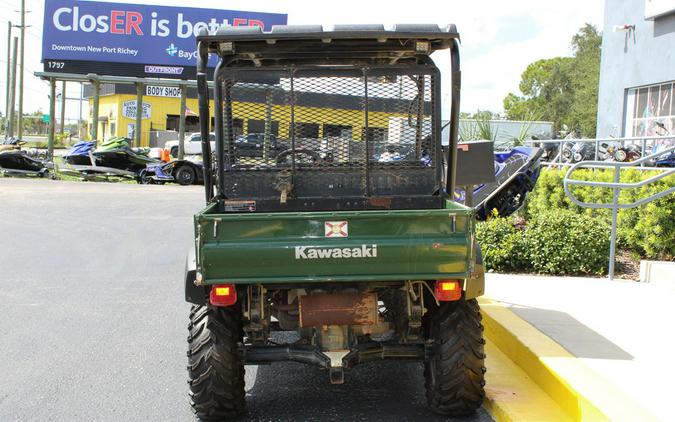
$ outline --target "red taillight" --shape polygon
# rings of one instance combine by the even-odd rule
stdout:
[[[233,284],[223,284],[221,285],[216,285],[212,286],[210,294],[210,301],[212,305],[217,306],[224,306],[222,307],[230,306],[235,304],[237,300],[237,295],[235,287]]]
[[[456,280],[437,280],[435,286],[435,296],[438,301],[456,301],[462,298],[462,289],[460,281]]]

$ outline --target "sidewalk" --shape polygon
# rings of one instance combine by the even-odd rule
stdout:
[[[675,339],[670,321],[675,321],[675,288],[640,283],[589,278],[551,277],[520,275],[486,274],[486,296],[502,303],[581,360],[588,366],[662,420],[672,420],[671,401],[672,380],[675,376]]]

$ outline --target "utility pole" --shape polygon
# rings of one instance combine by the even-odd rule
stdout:
[[[53,77],[49,79],[50,85],[50,103],[49,108],[50,116],[48,136],[48,159],[53,159],[53,153],[55,134],[55,128],[56,118],[55,114],[56,90],[56,81]]]
[[[17,55],[18,43],[18,38],[14,36],[13,41],[12,68],[11,73],[10,101],[9,107],[10,112],[8,113],[9,121],[9,137],[14,137],[15,104],[16,86]]]
[[[135,131],[135,147],[141,147],[142,128],[143,106],[142,100],[143,96],[144,86],[142,83],[136,83],[136,91],[137,95],[136,100],[136,108]]]
[[[61,128],[60,132],[62,135],[65,131],[65,117],[66,95],[66,82],[64,79],[62,82],[62,90],[61,109],[61,113],[60,120]]]
[[[179,140],[178,159],[183,161],[184,157],[184,142],[185,136],[186,114],[187,85],[180,85],[181,94],[180,95],[180,102],[179,125]]]
[[[18,118],[18,138],[21,139],[23,134],[23,97],[24,75],[24,56],[25,34],[26,23],[25,22],[25,16],[26,12],[25,7],[25,0],[21,0],[21,5],[20,42],[20,59],[19,82]]]
[[[90,79],[94,89],[93,98],[94,103],[92,112],[93,112],[92,120],[91,133],[91,140],[96,141],[98,140],[99,109],[100,103],[100,82],[97,77]]]
[[[11,41],[12,23],[8,21],[7,53],[6,88],[6,96],[5,119],[5,135],[8,136],[9,122],[9,116],[10,89],[11,69]]]
[[[78,122],[77,123],[77,136],[78,140],[81,140],[86,139],[86,136],[81,136],[82,134],[81,121],[82,123],[82,109],[83,103],[84,89],[84,85],[81,81],[80,84],[79,106]]]

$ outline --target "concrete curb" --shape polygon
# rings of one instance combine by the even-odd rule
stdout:
[[[656,285],[660,285],[672,287],[675,287],[675,262],[667,261],[660,261],[640,260],[640,281]]]
[[[501,304],[487,299],[480,299],[480,303],[488,346],[493,343],[494,348],[488,347],[488,365],[486,393],[486,408],[497,421],[551,420],[596,421],[642,421],[657,420],[622,391],[594,372],[566,350]],[[498,373],[493,376],[488,376],[491,370],[489,352],[497,349],[501,353],[527,376],[527,380],[532,382],[558,406],[542,406],[530,397],[515,397],[505,401],[502,388],[506,383],[505,377],[516,378],[518,373],[505,373],[503,364],[496,367]],[[514,405],[514,401],[525,402],[523,406],[532,407],[531,412],[524,414]],[[490,384],[495,384],[499,389],[495,392]],[[518,395],[514,390],[512,396]],[[522,388],[518,383],[515,387]]]

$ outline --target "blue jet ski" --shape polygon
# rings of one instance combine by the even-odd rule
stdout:
[[[91,162],[89,153],[94,151],[96,147],[96,141],[82,141],[73,145],[69,151],[63,156],[64,161],[70,164],[75,165],[91,165]]]
[[[523,147],[515,147],[512,151],[494,153],[495,182],[475,186],[473,193],[473,203],[476,210],[476,218],[480,221],[486,220],[491,214],[493,209],[497,210],[498,214],[503,217],[511,215],[521,208],[525,201],[527,195],[534,187],[541,168],[540,159],[545,150],[539,148]],[[465,203],[465,191],[461,188],[455,188],[455,201]]]

